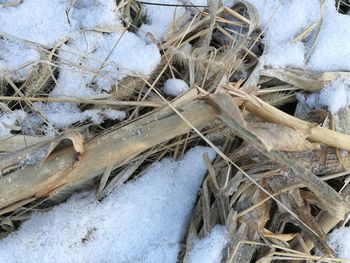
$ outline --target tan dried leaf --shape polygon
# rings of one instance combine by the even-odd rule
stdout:
[[[253,201],[254,205],[259,205],[251,212],[253,213],[255,218],[256,218],[255,222],[258,230],[261,234],[265,228],[266,223],[270,220],[270,216],[271,200],[266,200],[267,196],[263,191],[259,190],[257,190],[254,195],[253,197]],[[266,187],[264,181],[262,184],[263,187]]]
[[[84,151],[84,145],[83,147],[84,142],[84,138],[82,134],[77,132],[72,132],[62,137],[51,143],[49,147],[48,152],[45,159],[54,151],[58,144],[62,142],[63,140],[67,139],[71,141],[76,152],[82,154]]]
[[[264,228],[262,232],[262,235],[266,238],[271,238],[276,239],[278,240],[287,242],[293,239],[297,234],[298,233],[281,234],[276,234],[272,232],[265,228]]]
[[[257,136],[266,148],[269,151],[273,150],[278,151],[288,151],[286,152],[302,151],[312,149],[319,149],[321,145],[309,142],[306,138],[307,134],[300,130],[296,130],[285,126],[269,123],[264,123],[249,123],[248,128],[253,134]]]

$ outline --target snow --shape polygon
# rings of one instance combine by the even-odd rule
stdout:
[[[329,234],[328,238],[328,242],[327,242],[331,248],[335,251],[336,255],[338,258],[349,259],[349,261],[345,261],[350,263],[350,228],[348,227],[342,227],[337,229],[336,229]]]
[[[350,79],[338,78],[325,87],[320,91],[307,96],[301,93],[297,95],[299,102],[307,106],[312,109],[317,109],[325,106],[328,110],[334,114],[338,112],[341,109],[349,105],[350,103]]]
[[[319,0],[311,0],[307,1],[301,0],[290,1],[268,0],[248,0],[258,11],[260,26],[261,30],[263,30],[265,49],[263,57],[260,58],[265,65],[275,67],[299,67],[304,65],[305,48],[304,43],[298,42],[294,42],[295,37],[319,18]]]
[[[139,30],[139,34],[147,39],[147,34],[151,34],[157,41],[163,41],[167,39],[167,36],[171,30],[172,26],[180,25],[191,17],[189,15],[184,7],[176,7],[153,5],[143,4],[144,9],[143,13],[146,17],[146,22],[141,26]],[[167,0],[166,4],[175,5],[182,5],[181,1],[173,0]],[[161,3],[166,1],[161,0],[157,0],[147,1],[147,0],[143,2]]]
[[[22,224],[19,230],[0,242],[0,262],[128,262],[176,262],[194,203],[206,170],[201,156],[207,150],[214,159],[214,153],[210,148],[196,147],[188,152],[182,161],[174,161],[168,158],[154,164],[139,178],[126,184],[116,192],[112,193],[101,202],[97,202],[93,192],[79,193],[69,200],[47,212],[38,213]],[[161,58],[158,44],[171,38],[173,32],[190,20],[195,8],[146,4],[141,4],[145,20],[136,33],[129,32],[123,25],[115,0],[22,0],[17,6],[0,8],[0,80],[5,74],[17,82],[24,81],[41,58],[39,51],[43,48],[49,49],[60,43],[57,49],[58,78],[48,97],[87,99],[112,92],[114,85],[127,76],[148,78],[160,63]],[[260,67],[282,68],[287,67],[318,71],[350,71],[350,16],[339,14],[335,8],[334,0],[326,0],[323,11],[318,0],[247,0],[256,8],[259,15],[260,27],[263,32],[264,53],[259,60]],[[82,110],[76,103],[49,103],[35,102],[33,113],[19,110],[3,113],[0,117],[0,138],[11,136],[11,131],[17,129],[33,134],[43,128],[48,135],[56,129],[64,129],[83,122],[91,122],[97,125],[108,119],[120,121],[126,118],[126,113],[112,108],[90,108]],[[350,104],[350,79],[338,78],[318,92],[310,94],[301,93],[297,95],[299,102],[306,105],[311,109],[326,108],[334,114]],[[198,263],[220,262],[223,250],[229,240],[224,226],[215,226],[209,234],[202,239],[194,236],[187,262]],[[329,234],[329,243],[339,257],[350,258],[350,228],[340,228]],[[165,81],[163,89],[164,94],[176,97],[186,92],[190,88],[184,80],[172,78]],[[145,0],[154,3],[208,5],[206,0]],[[313,46],[317,25],[302,41],[296,38],[307,29],[322,18],[315,46]],[[43,151],[28,158],[24,164],[35,163],[44,155]],[[48,126],[36,115],[39,111],[49,122]],[[232,5],[232,0],[224,0],[225,5]],[[183,48],[184,52],[192,46],[188,45]]]
[[[274,67],[299,67],[314,70],[323,71],[350,70],[350,66],[347,62],[350,58],[350,44],[348,40],[350,36],[350,29],[348,25],[350,22],[350,16],[341,14],[336,11],[334,0],[325,0],[324,12],[321,14],[320,0],[311,0],[307,1],[299,0],[288,1],[272,0],[249,0],[248,2],[254,5],[258,12],[260,23],[260,27],[263,31],[265,48],[264,54],[261,59],[265,66]],[[311,49],[313,37],[309,34],[303,41],[297,41],[296,37],[320,19],[321,15],[323,19],[318,37],[315,46],[312,50],[309,61],[305,65],[305,60]]]
[[[334,1],[326,0],[325,3],[325,12],[321,29],[315,48],[308,64],[308,68],[321,71],[332,71],[337,70],[342,71],[346,71],[350,70],[350,66],[348,62],[350,58],[350,44],[348,40],[350,37],[350,30],[349,26],[350,20],[350,16],[341,14],[336,11]]]
[[[108,108],[110,109],[106,109],[101,112],[106,118],[113,120],[118,120],[120,121],[125,119],[126,117],[126,113],[122,111],[112,109]]]
[[[69,25],[66,15],[66,9],[67,11],[69,1],[61,0],[25,0],[15,7],[0,8],[0,22],[1,26],[0,33],[1,35],[5,34],[46,46],[51,46],[65,37],[74,30],[74,26]]]
[[[0,37],[0,80],[4,74],[8,74],[10,78],[16,81],[24,81],[29,74],[32,67],[40,57],[39,52],[33,48],[23,44],[19,41]]]
[[[20,229],[4,239],[0,240],[0,261],[9,263],[26,262],[30,263],[43,262],[68,263],[109,262],[176,262],[187,223],[199,189],[206,171],[206,167],[201,155],[208,151],[211,161],[215,155],[211,148],[198,146],[188,151],[182,160],[176,161],[166,158],[159,162],[154,164],[139,178],[126,184],[116,192],[112,193],[101,202],[95,201],[93,193],[85,193],[76,195],[66,202],[57,206],[48,212],[37,213],[21,225]],[[195,242],[196,251],[202,250],[211,243],[218,241],[222,242],[223,228],[215,228],[210,237],[202,241]],[[218,249],[210,249],[210,258],[216,258]]]
[[[116,0],[81,0],[75,1],[74,7],[71,7],[71,19],[77,27],[82,28],[89,30],[113,31],[121,27],[121,23],[119,19],[119,15],[117,11]]]
[[[74,123],[84,121],[81,112],[75,104],[63,103],[47,103],[37,102],[33,104],[35,110],[41,112],[49,122],[54,124],[58,128],[66,128],[70,126]]]
[[[52,46],[60,40],[64,39],[80,29],[101,28],[112,28],[116,26],[120,26],[120,22],[117,16],[116,8],[116,4],[114,0],[105,0],[101,1],[89,0],[70,1],[68,0],[25,0],[15,7],[0,8],[0,20],[1,28],[0,35],[6,35],[13,36],[20,39],[29,41],[46,46]],[[71,6],[72,1],[76,4]]]
[[[66,44],[61,47],[59,51],[59,57],[61,68],[58,80],[58,84],[55,90],[51,94],[55,96],[60,95],[79,97],[89,96],[106,91],[110,91],[113,84],[128,75],[141,76],[147,78],[158,64],[160,61],[160,55],[157,46],[153,44],[148,44],[142,39],[134,34],[124,30],[120,30],[110,34],[104,34],[96,32],[84,32],[77,35]],[[89,87],[93,82],[95,85],[95,90]]]
[[[71,6],[72,1],[66,0],[25,0],[15,7],[10,7],[0,8],[0,25],[1,23],[0,36],[7,37],[0,40],[0,71],[5,70],[10,71],[19,69],[21,65],[25,64],[30,60],[37,60],[41,57],[35,46],[37,43],[46,47],[52,47],[60,41],[73,36],[78,32],[83,29],[113,30],[122,27],[116,11],[116,3],[112,0],[97,1],[91,0],[84,0],[74,1],[75,5]],[[30,67],[26,67],[26,71],[22,70],[20,77],[12,76],[15,81],[27,77]]]
[[[176,97],[186,92],[189,88],[186,82],[180,79],[172,78],[173,79],[168,79],[164,84],[163,92],[167,95]]]
[[[25,118],[27,114],[22,110],[15,110],[11,112],[7,112],[0,116],[0,139],[8,136],[11,135],[12,126],[13,127],[19,127],[19,123]]]
[[[147,44],[144,40],[132,33],[124,31],[120,31],[109,34],[104,34],[96,32],[84,32],[77,35],[59,49],[60,72],[57,80],[57,84],[50,94],[50,96],[57,97],[64,97],[85,98],[111,91],[112,86],[118,81],[129,75],[136,76],[148,77],[160,61],[160,56],[158,48],[153,44]],[[64,103],[50,103],[46,105],[42,103],[35,103],[36,109],[42,111],[47,118],[58,128],[66,128],[79,121],[81,122],[90,119],[96,124],[102,123],[102,119],[98,111],[80,111],[76,105]],[[120,117],[114,118],[119,120],[125,118],[125,113],[123,118]],[[112,115],[104,114],[105,118]]]
[[[33,103],[34,109],[41,112],[49,122],[57,128],[62,129],[70,127],[73,123],[81,123],[87,120],[89,120],[95,124],[100,124],[106,119],[118,120],[120,121],[126,118],[126,112],[110,109],[101,110],[97,109],[94,109],[82,111],[78,108],[76,104],[68,103],[56,103],[58,102],[48,103],[37,102]]]
[[[220,263],[222,258],[222,252],[228,241],[227,232],[225,226],[216,225],[211,231],[209,235],[202,239],[195,238],[193,241],[193,246],[188,256],[188,263]]]
[[[25,80],[33,67],[40,58],[38,44],[51,48],[61,40],[66,39],[66,43],[58,47],[59,75],[56,84],[49,96],[54,97],[87,98],[111,91],[113,84],[127,76],[136,76],[148,78],[160,61],[160,56],[158,48],[155,44],[150,44],[134,33],[129,32],[122,26],[115,0],[106,0],[102,1],[90,0],[71,1],[65,0],[24,0],[16,7],[0,8],[0,21],[1,25],[0,34],[8,37],[0,39],[0,78],[3,74],[7,74],[14,80]],[[75,104],[61,103],[34,103],[35,111],[41,111],[51,124],[60,129],[67,128],[75,123],[90,120],[97,125],[105,119],[111,117],[115,120],[125,119],[125,113],[118,112],[110,113],[99,110],[91,110],[81,111]],[[30,45],[28,41],[35,42]]]
[[[319,0],[312,0],[308,1],[300,0],[287,1],[273,0],[249,0],[248,2],[254,5],[259,15],[260,27],[263,31],[263,42],[265,46],[264,53],[260,60],[260,66],[276,68],[293,67],[315,71],[325,72],[328,71],[350,71],[350,43],[348,40],[350,37],[350,16],[338,13],[336,9],[334,0],[326,0],[322,9]],[[309,107],[314,108],[326,107],[333,113],[335,113],[344,107],[348,106],[350,102],[349,80],[345,79],[339,79],[327,86],[321,91],[310,96],[299,94],[298,97],[300,103],[306,103]],[[319,34],[315,35],[317,26],[301,41],[296,38],[308,28],[318,22],[322,16]],[[313,45],[315,38],[316,40],[314,47]]]

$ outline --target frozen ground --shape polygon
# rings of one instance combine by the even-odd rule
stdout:
[[[45,213],[38,213],[22,225],[19,231],[0,241],[0,262],[153,262],[155,258],[162,262],[175,262],[190,213],[205,172],[202,154],[209,150],[212,159],[214,154],[209,148],[196,148],[189,151],[183,160],[176,162],[167,159],[155,164],[137,180],[127,183],[118,193],[113,193],[100,203],[94,200],[94,193],[84,193],[73,197],[65,203]],[[39,59],[45,59],[45,48],[57,48],[57,62],[60,69],[56,82],[49,96],[62,98],[66,97],[82,99],[109,94],[115,83],[129,76],[149,77],[160,62],[160,50],[157,44],[171,36],[173,22],[180,26],[192,16],[191,12],[182,7],[168,7],[145,4],[144,11],[149,19],[135,32],[126,31],[115,2],[111,0],[96,1],[92,0],[23,0],[18,6],[0,8],[0,78],[5,76],[14,81],[24,81],[37,66]],[[248,0],[257,10],[265,48],[259,63],[261,67],[283,68],[288,67],[319,71],[350,71],[350,15],[337,13],[334,0],[325,0],[323,6],[319,0]],[[98,125],[107,119],[123,120],[127,113],[111,109],[82,111],[77,104],[36,102],[31,112],[5,110],[0,117],[0,139],[10,136],[11,132],[20,128],[20,123],[25,121],[34,127],[41,127],[44,122],[34,113],[39,110],[49,123],[46,133],[51,134],[54,129],[65,129],[76,123],[88,120]],[[299,94],[299,100],[312,108],[327,107],[333,114],[350,104],[350,79],[337,79],[316,94]],[[188,257],[189,262],[220,262],[221,252],[227,241],[226,233],[223,227],[216,226],[204,240],[193,239],[193,249]],[[348,250],[350,235],[346,227],[333,232],[330,236],[330,243],[340,257],[350,257]],[[178,96],[190,88],[182,79],[169,79],[164,86],[164,93],[170,96]],[[176,0],[153,0],[158,3],[177,4]],[[205,1],[192,1],[198,5],[206,5]]]

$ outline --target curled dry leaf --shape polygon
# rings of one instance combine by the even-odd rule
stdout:
[[[23,165],[32,165],[44,162],[48,157],[57,147],[63,140],[69,140],[73,145],[74,150],[81,155],[85,151],[83,146],[84,140],[83,135],[77,132],[73,132],[56,138],[52,138],[44,136],[37,136],[15,135],[11,137],[7,138],[0,142],[0,152],[3,153],[2,158],[0,164],[0,171],[6,173],[13,169],[17,167],[23,167]],[[28,162],[26,161],[31,160]]]
[[[264,123],[249,123],[248,127],[255,136],[257,136],[266,148],[269,151],[273,150],[278,151],[286,151],[288,152],[301,151],[313,149],[320,149],[320,145],[315,143],[311,143],[306,139],[307,135],[303,130],[295,130],[291,128],[285,126],[269,123]]]
[[[82,134],[77,132],[73,132],[59,138],[51,143],[48,150],[46,157],[45,156],[44,161],[55,149],[63,140],[67,139],[71,141],[76,152],[80,154],[82,154],[84,151],[84,145],[83,147],[84,142],[84,138]]]

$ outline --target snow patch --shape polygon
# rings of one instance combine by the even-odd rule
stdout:
[[[184,7],[153,5],[143,4],[143,14],[146,18],[146,22],[139,28],[139,34],[147,39],[147,34],[151,34],[156,40],[161,42],[167,39],[167,35],[172,31],[172,27],[177,28],[185,22],[190,19],[190,15]],[[172,0],[167,0],[165,4],[176,5],[183,5],[182,1]],[[164,0],[153,0],[144,2],[158,3],[161,4],[165,2]]]
[[[1,116],[0,117],[0,138],[3,138],[8,136],[11,135],[12,126],[13,127],[19,127],[19,123],[26,118],[27,114],[22,110],[13,110],[15,111],[5,113]]]
[[[327,107],[329,111],[335,114],[341,109],[350,105],[350,79],[339,78],[331,82],[328,86],[324,87],[321,91],[314,93],[310,95],[306,95],[301,93],[297,94],[297,98],[299,102],[306,105],[312,109],[317,109],[323,107]]]
[[[342,71],[350,71],[350,65],[348,62],[350,59],[350,44],[348,40],[350,37],[350,17],[349,15],[343,15],[337,12],[335,5],[334,0],[325,0],[325,11],[321,28],[315,47],[307,67],[314,70],[323,71],[333,71],[337,70]]]
[[[52,47],[61,40],[67,39],[82,30],[88,30],[93,29],[111,31],[122,27],[118,15],[116,4],[115,0],[103,0],[105,1],[87,0],[72,1],[66,0],[25,0],[15,7],[6,7],[0,8],[0,25],[1,23],[0,35],[7,38],[0,39],[0,72],[3,68],[7,71],[15,70],[19,71],[22,65],[27,63],[30,60],[37,60],[41,56],[33,46],[38,44],[47,47]],[[32,67],[28,67],[12,77],[15,81],[27,77],[27,71]]]
[[[265,45],[264,53],[259,61],[265,66],[274,68],[293,67],[321,72],[330,71],[350,71],[350,43],[348,40],[350,37],[350,16],[339,14],[336,10],[334,0],[325,0],[323,10],[318,0],[303,1],[303,0],[284,1],[276,0],[249,0],[249,2],[255,6],[259,13],[260,25],[264,36],[263,41]],[[349,105],[350,100],[349,85],[349,80],[341,79],[332,83],[319,92],[311,95],[298,95],[299,101],[305,103],[312,108],[327,107],[330,111],[334,113]],[[316,27],[301,41],[296,38],[308,28],[318,22],[321,16],[323,20],[320,26],[320,30],[314,46],[313,45],[316,31]]]
[[[21,81],[25,80],[28,76],[33,65],[40,59],[40,55],[38,51],[33,48],[18,41],[0,37],[0,79],[3,78],[3,75],[6,74],[12,79],[16,81]]]
[[[46,46],[52,46],[58,41],[64,38],[69,34],[72,33],[75,28],[74,26],[69,24],[67,18],[66,13],[69,1],[65,0],[25,0],[15,7],[0,8],[0,13],[1,35],[6,34],[21,39],[34,42]]]
[[[211,231],[209,235],[202,239],[195,238],[193,241],[193,246],[188,256],[188,263],[220,263],[222,258],[222,250],[226,245],[228,241],[227,232],[225,227],[217,225]]]
[[[60,48],[59,53],[60,72],[57,80],[57,84],[50,94],[51,97],[62,97],[85,98],[100,94],[105,92],[109,92],[114,84],[118,81],[129,75],[136,76],[148,77],[160,61],[160,56],[158,48],[153,44],[148,44],[142,39],[133,33],[122,31],[109,34],[104,34],[96,32],[83,32],[76,36]],[[36,109],[42,111],[49,121],[58,128],[66,128],[74,123],[84,121],[90,119],[93,123],[98,124],[102,122],[104,118],[112,116],[114,120],[120,120],[125,118],[125,113],[118,112],[118,116],[114,116],[117,112],[104,112],[100,110],[89,110],[82,112],[78,109],[77,105],[65,103],[35,103]]]
[[[121,25],[116,10],[116,4],[114,0],[81,0],[77,1],[61,0],[25,0],[15,7],[0,8],[0,13],[1,35],[9,35],[20,39],[29,41],[46,46],[52,46],[59,41],[68,37],[73,33],[82,29],[99,28],[109,27],[114,28]],[[70,4],[74,2],[73,6]]]
[[[186,82],[180,79],[171,78],[173,79],[169,79],[165,82],[163,90],[166,95],[173,96],[175,97],[180,95],[186,92],[189,88]]]
[[[265,48],[264,53],[261,59],[266,66],[275,67],[298,67],[321,71],[350,70],[350,65],[346,62],[350,60],[350,44],[347,40],[350,36],[350,29],[348,25],[350,22],[350,16],[339,14],[336,10],[334,0],[326,0],[322,17],[323,17],[319,34],[317,38],[316,45],[312,48],[312,38],[310,33],[302,42],[295,38],[320,19],[321,13],[320,1],[316,0],[311,0],[307,1],[301,0],[286,1],[274,0],[247,0],[257,9],[259,16],[260,27],[263,31]],[[305,60],[311,51],[311,57],[306,65]]]
[[[126,113],[123,111],[116,110],[112,109],[106,109],[101,112],[107,119],[123,121],[126,117]]]
[[[111,32],[121,27],[121,23],[119,19],[119,15],[117,11],[116,0],[80,0],[78,1],[74,1],[75,4],[69,9],[71,14],[71,18],[74,22],[79,28],[83,28],[89,30],[96,30],[109,31]]]
[[[295,42],[294,39],[309,26],[317,20],[320,14],[319,9],[319,0],[313,0],[306,1],[302,0],[285,1],[275,0],[248,0],[258,11],[260,27],[263,32],[264,37],[263,41],[265,45],[264,55],[260,58],[264,63],[265,65],[275,67],[300,67],[304,66],[305,47],[303,42]]]
[[[79,97],[91,96],[106,91],[110,91],[113,84],[128,75],[142,76],[146,78],[149,76],[160,61],[160,56],[158,48],[153,44],[147,44],[144,40],[132,33],[122,30],[109,34],[105,34],[94,32],[83,32],[73,38],[66,44],[61,47],[59,52],[60,68],[60,72],[58,80],[58,84],[51,94],[55,96],[60,95]]]
[[[126,112],[110,109],[102,110],[94,109],[82,111],[78,108],[76,104],[68,103],[56,103],[58,102],[48,103],[37,102],[33,103],[34,109],[41,112],[49,122],[59,129],[63,129],[71,126],[72,124],[82,122],[89,120],[95,124],[100,124],[106,119],[118,120],[120,121],[126,118]]]
[[[328,237],[328,242],[327,242],[331,248],[335,251],[336,255],[336,257],[345,259],[349,259],[349,261],[345,261],[350,263],[350,228],[348,227],[343,227],[341,228],[335,229]]]
[[[32,104],[35,110],[41,112],[49,122],[53,124],[58,128],[66,128],[70,126],[75,123],[80,122],[84,120],[80,111],[75,104],[65,103],[47,103],[37,102]]]
[[[133,181],[125,184],[118,192],[112,193],[101,202],[95,201],[93,192],[75,195],[71,199],[49,211],[35,214],[23,224],[17,232],[0,241],[0,261],[12,263],[25,261],[29,263],[46,262],[68,263],[119,262],[176,262],[187,223],[199,189],[206,171],[206,167],[201,155],[208,151],[211,161],[216,153],[209,147],[195,147],[187,152],[183,160],[174,161],[170,158],[166,158],[152,166],[144,175]],[[216,230],[210,240],[214,240],[221,230]],[[196,245],[201,249],[204,245]]]

